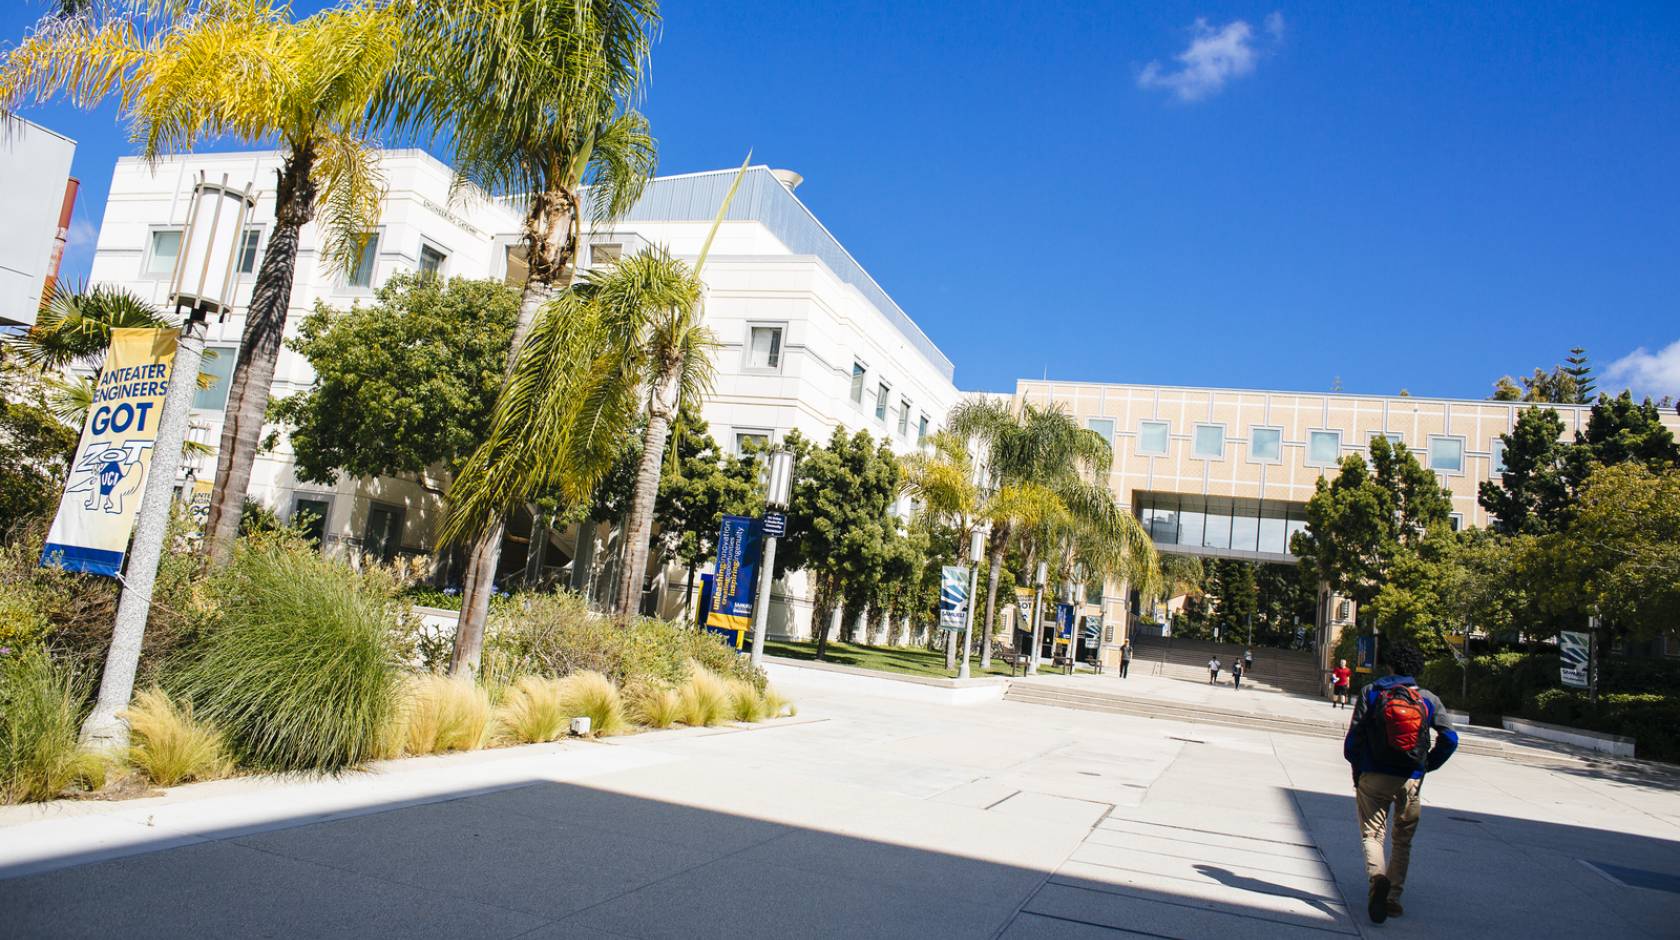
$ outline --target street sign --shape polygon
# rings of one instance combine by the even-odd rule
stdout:
[[[784,537],[786,530],[786,515],[783,511],[769,510],[765,514],[762,521],[762,532],[765,536]]]

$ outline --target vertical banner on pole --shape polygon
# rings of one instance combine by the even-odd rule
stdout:
[[[1356,638],[1356,656],[1355,671],[1361,673],[1371,673],[1375,671],[1376,640],[1374,636],[1361,636]]]
[[[752,622],[753,596],[762,544],[761,536],[762,526],[758,519],[725,514],[722,521],[717,548],[716,570],[706,626],[709,631],[722,635],[738,650],[742,648]]]
[[[950,632],[959,632],[964,629],[968,599],[968,568],[959,566],[942,566],[941,577],[940,610],[940,628]]]
[[[1590,637],[1586,632],[1564,631],[1559,633],[1560,677],[1563,685],[1575,688],[1588,688],[1590,677]]]
[[[1075,608],[1073,604],[1060,603],[1056,604],[1056,643],[1061,644],[1070,643],[1073,637],[1075,614]]]
[[[115,328],[77,448],[66,487],[43,550],[41,563],[87,573],[114,576],[120,570],[138,510],[168,387],[177,341],[176,330]]]

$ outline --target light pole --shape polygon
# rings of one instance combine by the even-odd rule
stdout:
[[[972,631],[975,620],[979,565],[984,556],[989,527],[982,526],[975,529],[971,534],[969,553],[971,572],[963,637],[962,659],[959,670],[958,679],[970,678],[970,659],[972,647]]]
[[[794,459],[793,453],[779,448],[768,453],[766,485],[765,543],[757,594],[754,603],[754,626],[750,661],[755,668],[762,666],[768,609],[770,603],[777,538],[785,532],[786,517],[785,512],[790,500]]]
[[[121,750],[127,747],[129,727],[118,715],[129,706],[154,587],[172,508],[172,489],[178,472],[205,343],[206,319],[210,314],[226,315],[232,305],[239,245],[254,199],[248,189],[232,189],[225,174],[219,184],[198,180],[171,283],[171,298],[177,312],[184,316],[154,445],[149,478],[144,481],[143,495],[97,701],[81,730],[82,745],[94,750]]]
[[[1040,562],[1036,572],[1034,587],[1032,643],[1027,669],[1027,675],[1036,675],[1040,660],[1042,620],[1042,594],[1047,581],[1048,567],[1046,562]]]

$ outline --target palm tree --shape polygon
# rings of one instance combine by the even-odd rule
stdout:
[[[91,106],[114,94],[147,158],[191,149],[202,140],[231,136],[250,143],[278,142],[283,155],[276,179],[275,225],[257,277],[231,379],[207,529],[207,551],[212,564],[225,563],[232,550],[259,440],[295,277],[299,230],[319,214],[326,237],[325,253],[344,269],[355,264],[376,221],[384,188],[370,144],[369,104],[387,87],[402,44],[398,7],[376,0],[350,0],[301,20],[292,20],[289,5],[266,0],[237,3],[185,0],[153,0],[131,4],[75,3],[76,15],[48,15],[0,66],[0,109],[9,111],[29,97],[42,102],[62,93],[79,105]],[[414,108],[424,101],[429,84],[415,82],[405,89]]]
[[[103,356],[110,345],[112,328],[164,329],[171,325],[154,307],[129,291],[101,285],[83,289],[71,289],[59,283],[38,313],[35,323],[25,330],[6,339],[5,346],[27,364],[43,371],[59,371],[71,366],[93,364]]]
[[[1125,580],[1151,591],[1158,578],[1158,566],[1152,542],[1137,519],[1118,505],[1105,483],[1112,460],[1112,448],[1099,434],[1079,427],[1065,411],[1023,403],[1019,408],[991,399],[975,398],[958,403],[947,418],[946,429],[960,438],[976,438],[986,450],[990,481],[996,492],[988,502],[993,526],[989,546],[990,573],[981,667],[989,666],[998,583],[1004,558],[1012,543],[1025,549],[1029,573],[1041,559],[1069,574],[1078,563],[1090,575]]]
[[[408,6],[404,13],[409,46],[392,89],[373,110],[380,121],[441,137],[452,150],[459,178],[492,195],[510,198],[524,208],[523,238],[509,260],[523,260],[527,273],[504,379],[504,395],[512,395],[522,353],[547,305],[572,283],[584,216],[600,221],[623,215],[638,199],[655,166],[655,146],[644,117],[629,107],[640,88],[658,12],[655,0],[461,0]],[[477,671],[506,515],[523,503],[499,503],[477,493],[473,510],[452,516],[460,521],[454,537],[472,536],[451,669],[457,672]],[[516,466],[530,467],[515,454],[483,453],[477,473],[510,473],[503,482],[513,487]],[[548,322],[551,334],[578,328],[575,305],[563,304]],[[532,416],[533,400],[509,401],[509,415]],[[435,102],[407,94],[410,85],[427,85],[435,91]],[[522,449],[530,444],[514,436],[498,445]],[[578,478],[588,478],[592,468],[581,466]],[[481,516],[492,503],[500,508]]]

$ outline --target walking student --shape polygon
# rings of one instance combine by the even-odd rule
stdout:
[[[1120,657],[1119,678],[1126,678],[1132,656],[1131,645],[1129,641],[1122,645],[1120,653]]]
[[[1243,667],[1245,672],[1251,673],[1253,668],[1254,660],[1252,648],[1245,649],[1243,660]]]
[[[1366,686],[1361,692],[1344,741],[1344,756],[1352,768],[1365,864],[1369,882],[1368,913],[1374,924],[1403,914],[1401,899],[1409,864],[1412,841],[1421,816],[1421,786],[1426,773],[1439,769],[1454,753],[1459,739],[1441,702],[1432,692],[1419,688],[1414,678],[1424,667],[1422,652],[1403,642],[1387,647],[1385,659],[1390,674]],[[1385,866],[1384,835],[1392,841]]]
[[[1233,686],[1235,690],[1240,690],[1240,686],[1245,669],[1244,662],[1240,659],[1234,659],[1232,666]]]
[[[1346,660],[1341,659],[1338,667],[1332,671],[1333,685],[1332,703],[1333,707],[1346,707],[1351,679],[1351,673]]]
[[[1221,666],[1220,660],[1214,654],[1208,662],[1208,667],[1210,671],[1210,684],[1217,684],[1218,676]]]

